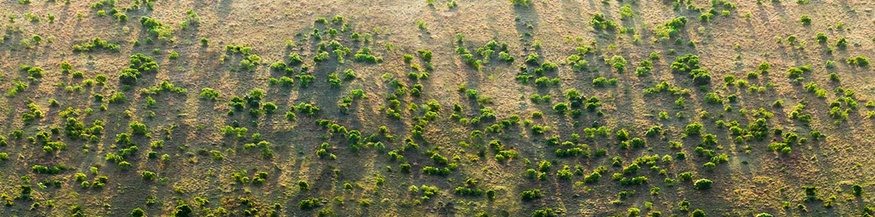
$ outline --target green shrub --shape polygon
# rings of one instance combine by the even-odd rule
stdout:
[[[541,191],[540,189],[530,189],[532,190],[527,190],[520,193],[520,197],[522,201],[527,202],[535,200],[543,197],[544,195]]]
[[[34,173],[41,174],[51,174],[49,175],[59,174],[68,168],[64,165],[57,165],[47,166],[38,164],[34,164],[31,169]]]
[[[143,73],[153,73],[157,72],[159,65],[152,59],[153,58],[140,53],[136,53],[130,57],[130,63],[129,67],[122,70],[119,74],[119,79],[122,84],[127,85],[134,85]]]
[[[836,43],[836,47],[837,47],[841,49],[846,49],[848,45],[848,42],[846,38],[845,37],[841,37]]]
[[[862,186],[856,184],[852,186],[852,190],[854,195],[857,196],[861,196],[863,191],[863,190]]]
[[[697,210],[694,210],[691,214],[692,217],[705,217],[706,215],[704,211],[700,209],[695,209]]]
[[[146,216],[145,211],[138,207],[131,211],[131,216],[134,217],[142,217]]]
[[[422,171],[424,174],[431,175],[446,176],[450,174],[451,170],[448,168],[441,168],[429,166],[424,166],[426,167],[423,167]]]
[[[87,42],[85,42],[80,44],[76,44],[72,47],[74,52],[87,52],[92,51],[96,48],[98,48],[110,51],[117,51],[120,49],[120,45],[111,43],[101,39],[99,37]]]
[[[713,92],[708,92],[704,97],[704,102],[708,103],[709,104],[714,104],[718,105],[723,104],[723,100],[720,97],[720,96]]]
[[[701,134],[703,129],[703,125],[699,122],[695,122],[687,125],[684,132],[685,132],[686,135],[691,136],[696,136]]]
[[[299,201],[299,209],[304,210],[308,210],[316,208],[322,206],[321,201],[319,198],[313,198],[309,199],[306,199]]]
[[[156,173],[149,171],[143,171],[141,174],[143,179],[146,180],[150,181],[154,181],[156,179],[157,175]]]
[[[828,37],[824,34],[826,33],[821,32],[816,34],[816,41],[821,44],[825,44],[828,40]]]
[[[132,132],[132,134],[137,135],[145,135],[148,133],[147,126],[144,124],[137,121],[132,121],[129,125],[130,128]]]
[[[595,13],[592,17],[590,22],[595,30],[607,30],[612,31],[617,29],[618,25],[614,22],[610,20],[607,19],[604,14],[600,13]]]
[[[604,87],[611,86],[615,85],[618,81],[617,78],[614,78],[608,79],[604,77],[600,77],[593,79],[592,84],[596,87]]]
[[[27,70],[26,70],[30,78],[39,79],[43,77],[43,74],[44,70],[40,67],[27,67]]]
[[[694,188],[697,190],[706,190],[711,188],[713,183],[714,182],[708,179],[699,179],[694,182]]]
[[[569,108],[568,104],[564,103],[565,102],[562,102],[554,104],[553,109],[555,111],[560,114],[564,114]]]
[[[355,57],[355,61],[359,62],[368,63],[377,63],[382,61],[382,58],[370,54],[370,49],[367,47],[363,47],[353,56]]]
[[[163,24],[159,21],[153,18],[147,16],[143,16],[140,20],[141,25],[146,28],[148,33],[155,37],[161,38],[165,38],[169,37],[172,33],[171,27]]]
[[[200,95],[199,95],[201,99],[213,101],[216,101],[220,95],[219,92],[214,89],[210,88],[203,88],[201,91]]]
[[[127,99],[126,95],[122,92],[117,92],[112,95],[112,96],[107,102],[114,104],[123,103],[127,100]]]
[[[611,58],[611,59],[607,61],[613,68],[617,70],[618,73],[620,73],[624,72],[626,67],[627,61],[624,57],[617,55],[616,55]]]
[[[811,24],[811,18],[807,15],[802,15],[800,19],[800,21],[802,24],[807,26]]]
[[[540,57],[537,53],[530,53],[527,57],[525,61],[525,63],[531,65],[535,65],[535,66],[539,65],[539,61]]]
[[[858,56],[856,57],[847,59],[846,61],[847,63],[848,64],[860,67],[867,67],[869,64],[869,60],[864,56]]]

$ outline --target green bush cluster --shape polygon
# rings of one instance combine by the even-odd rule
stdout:
[[[132,134],[137,135],[146,135],[148,132],[147,126],[144,124],[137,121],[132,121],[129,125],[129,126],[131,130]]]
[[[64,165],[53,165],[49,166],[37,164],[34,164],[31,169],[34,173],[41,174],[48,174],[50,175],[59,174],[68,168]]]
[[[42,119],[44,116],[44,114],[40,107],[34,103],[28,103],[28,108],[31,112],[25,112],[21,115],[22,119],[25,123],[25,124],[29,124],[32,123],[38,119]]]
[[[708,179],[699,179],[695,181],[694,182],[694,188],[697,190],[706,190],[712,188],[713,181],[712,181]]]
[[[592,80],[592,82],[593,86],[598,88],[610,86],[614,86],[619,81],[617,80],[619,79],[615,78],[608,79],[604,77],[598,77]]]
[[[153,181],[157,178],[157,174],[156,173],[151,171],[146,170],[142,172],[141,175],[144,181],[145,180],[149,181]]]
[[[465,180],[465,182],[464,186],[459,186],[454,189],[454,193],[461,196],[479,197],[483,195],[485,191],[477,186],[477,182],[475,179],[469,178]]]
[[[450,174],[452,170],[450,167],[447,167],[441,168],[429,166],[425,166],[422,170],[423,174],[431,175],[446,176]]]
[[[366,63],[370,63],[374,64],[375,63],[382,62],[382,58],[375,56],[370,53],[370,49],[367,47],[363,47],[353,56],[355,57],[355,61],[360,62]]]
[[[321,144],[319,149],[316,152],[317,157],[318,157],[321,159],[329,159],[334,160],[338,157],[332,153],[329,152],[330,148],[330,144],[327,143],[327,142]]]
[[[687,73],[692,80],[697,84],[707,84],[711,82],[711,79],[709,71],[700,67],[699,64],[699,59],[697,55],[690,54],[686,54],[677,58],[671,65],[672,72],[677,73]]]
[[[297,112],[305,114],[309,116],[315,116],[320,111],[319,107],[313,104],[306,102],[301,102],[296,106],[290,107],[290,111],[293,112]]]
[[[179,94],[183,94],[187,93],[187,89],[185,88],[179,87],[173,84],[166,80],[165,80],[158,84],[159,85],[152,86],[148,88],[144,88],[140,89],[140,92],[145,95],[157,95],[163,92],[170,92]]]
[[[44,73],[44,71],[41,67],[35,66],[24,65],[20,65],[20,69],[23,71],[28,73],[28,79],[32,80],[36,80],[42,78]]]
[[[163,38],[167,38],[173,33],[171,27],[166,25],[155,19],[147,16],[142,16],[140,22],[144,28],[146,28],[148,33],[154,37]]]
[[[662,38],[667,39],[678,36],[680,33],[682,28],[686,25],[687,21],[686,17],[680,16],[670,20],[662,25],[658,26],[656,29],[656,34]]]
[[[250,183],[253,184],[262,184],[265,182],[269,175],[267,172],[261,171],[256,172],[251,178],[248,176],[248,172],[244,170],[236,172],[232,173],[232,177],[237,183],[244,184]]]
[[[309,199],[306,199],[299,201],[298,206],[299,204],[299,209],[304,210],[309,210],[322,206],[322,203],[320,199],[318,198],[313,198]]]
[[[128,68],[122,69],[119,75],[119,79],[122,84],[127,85],[134,85],[143,73],[156,73],[159,67],[157,63],[149,56],[145,55],[141,53],[137,53],[130,57],[130,64]]]
[[[542,198],[544,195],[541,191],[540,189],[532,189],[530,190],[526,190],[521,192],[520,195],[520,199],[525,202],[527,202]]]
[[[96,48],[98,48],[110,51],[117,51],[120,49],[120,45],[111,43],[102,39],[98,37],[99,38],[95,38],[89,42],[85,42],[80,44],[76,44],[72,47],[74,52],[85,52],[92,51]]]
[[[592,17],[590,22],[595,30],[606,30],[613,31],[617,29],[619,25],[612,21],[607,19],[605,15],[601,13],[597,13],[592,16]]]
[[[647,60],[642,60],[644,61],[639,62],[639,67],[637,67],[635,72],[637,77],[638,76],[641,77],[650,75],[653,68],[653,64],[651,61]]]
[[[858,57],[849,58],[846,60],[847,64],[848,64],[860,67],[867,67],[869,64],[869,60],[864,56],[856,56]]]
[[[200,98],[205,100],[216,101],[220,95],[218,91],[214,89],[210,88],[203,88],[201,91],[201,93],[199,95]]]
[[[25,83],[21,81],[16,81],[12,83],[13,87],[8,90],[6,95],[10,97],[14,97],[15,96],[19,93],[27,89],[29,86]]]

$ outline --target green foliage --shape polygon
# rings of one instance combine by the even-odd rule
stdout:
[[[214,89],[210,88],[204,88],[200,91],[202,92],[199,94],[200,99],[212,101],[214,101],[218,100],[219,95],[220,95],[218,91]]]
[[[146,216],[146,215],[145,211],[138,207],[131,211],[131,216],[134,217],[142,217]]]
[[[850,58],[846,60],[847,64],[856,66],[861,67],[867,67],[869,64],[869,60],[864,56],[858,56],[856,57]]]
[[[593,87],[594,86],[600,88],[602,87],[613,86],[619,81],[617,80],[619,79],[615,78],[608,79],[604,77],[598,77],[592,80]]]
[[[684,28],[687,22],[687,18],[683,16],[679,16],[670,20],[662,25],[658,26],[655,31],[656,35],[664,39],[668,39],[676,37],[680,35],[682,28]]]
[[[111,43],[104,40],[98,37],[88,42],[85,42],[80,44],[76,44],[72,47],[74,52],[87,52],[92,51],[96,48],[103,49],[109,51],[119,51],[121,45]]]
[[[146,28],[148,33],[154,37],[160,38],[164,39],[169,37],[173,33],[171,27],[166,25],[155,19],[147,16],[142,16],[140,22],[144,28]]]
[[[699,179],[695,181],[694,182],[694,188],[697,190],[706,190],[711,188],[713,183],[714,182],[708,179]]]
[[[148,132],[147,126],[144,124],[137,121],[132,121],[129,125],[129,126],[131,130],[132,134],[137,135],[146,135]]]
[[[617,55],[616,55],[611,58],[611,59],[607,61],[613,68],[617,70],[618,73],[621,73],[625,71],[626,67],[627,61],[624,57]]]
[[[299,201],[298,206],[299,204],[299,209],[304,210],[308,210],[316,208],[322,206],[321,200],[318,198],[313,198],[309,199],[306,199]]]
[[[64,165],[55,165],[47,166],[38,164],[34,164],[31,169],[34,173],[41,174],[51,174],[49,175],[59,174],[68,168]]]
[[[807,15],[802,15],[800,19],[800,21],[802,24],[807,26],[811,24],[811,18]]]
[[[526,190],[521,192],[520,195],[520,199],[525,202],[527,202],[542,198],[544,195],[541,191],[540,189],[532,189],[530,190]]]
[[[122,69],[119,73],[119,80],[121,84],[128,85],[135,85],[143,73],[156,73],[159,67],[157,63],[149,56],[139,53],[130,56],[130,64],[128,68]]]
[[[699,64],[699,60],[698,56],[690,54],[686,54],[677,58],[671,65],[672,72],[677,73],[687,73],[692,80],[697,84],[701,85],[710,83],[711,79],[709,71],[705,69],[700,68]]]
[[[354,55],[356,63],[357,62],[370,63],[374,64],[380,62],[382,62],[382,58],[375,56],[370,53],[370,49],[367,47],[363,47]]]
[[[595,30],[604,30],[613,31],[617,29],[619,25],[612,21],[607,19],[604,14],[600,13],[595,13],[592,17],[590,22]]]

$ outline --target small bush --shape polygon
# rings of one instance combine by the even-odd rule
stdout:
[[[530,189],[532,190],[527,190],[520,193],[520,197],[522,201],[527,202],[535,200],[543,197],[544,196],[540,189]]]
[[[860,67],[867,67],[869,64],[869,60],[864,56],[858,56],[856,57],[847,59],[846,61],[848,64]]]
[[[199,95],[201,99],[213,101],[216,101],[220,95],[219,92],[214,89],[210,88],[203,88],[201,91],[200,95]]]
[[[708,179],[699,179],[694,182],[694,188],[697,190],[706,190],[711,188],[713,183],[714,182]]]
[[[132,121],[129,125],[130,128],[132,132],[132,134],[137,135],[145,135],[148,133],[147,126],[144,124],[137,121]]]
[[[841,49],[846,49],[848,45],[848,42],[846,38],[845,37],[841,37],[836,43],[836,47],[837,47]]]
[[[156,179],[157,175],[156,173],[149,171],[144,171],[141,173],[143,180],[152,181],[154,181]]]
[[[320,199],[316,198],[312,198],[310,199],[306,199],[299,201],[299,209],[304,210],[308,210],[316,208],[322,206],[321,201]]]
[[[87,52],[92,51],[96,48],[98,48],[110,51],[117,51],[120,49],[120,45],[111,43],[106,41],[99,38],[94,38],[93,40],[84,43],[73,45],[73,51],[76,52]]]
[[[811,24],[811,18],[807,15],[802,15],[800,19],[800,21],[803,25],[807,26]]]
[[[618,25],[614,22],[610,20],[607,19],[604,14],[600,13],[598,13],[593,15],[590,22],[595,30],[607,30],[612,31],[617,29]]]

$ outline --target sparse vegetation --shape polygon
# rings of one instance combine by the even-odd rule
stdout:
[[[339,1],[332,5],[245,1],[223,2],[98,0],[93,2],[19,0],[6,3],[0,40],[0,83],[7,96],[0,101],[4,124],[0,128],[0,153],[2,214],[14,216],[228,216],[768,216],[873,216],[868,143],[875,117],[869,58],[873,55],[866,1],[709,1],[619,1],[567,2],[516,0],[489,2],[446,0],[383,3]]]

